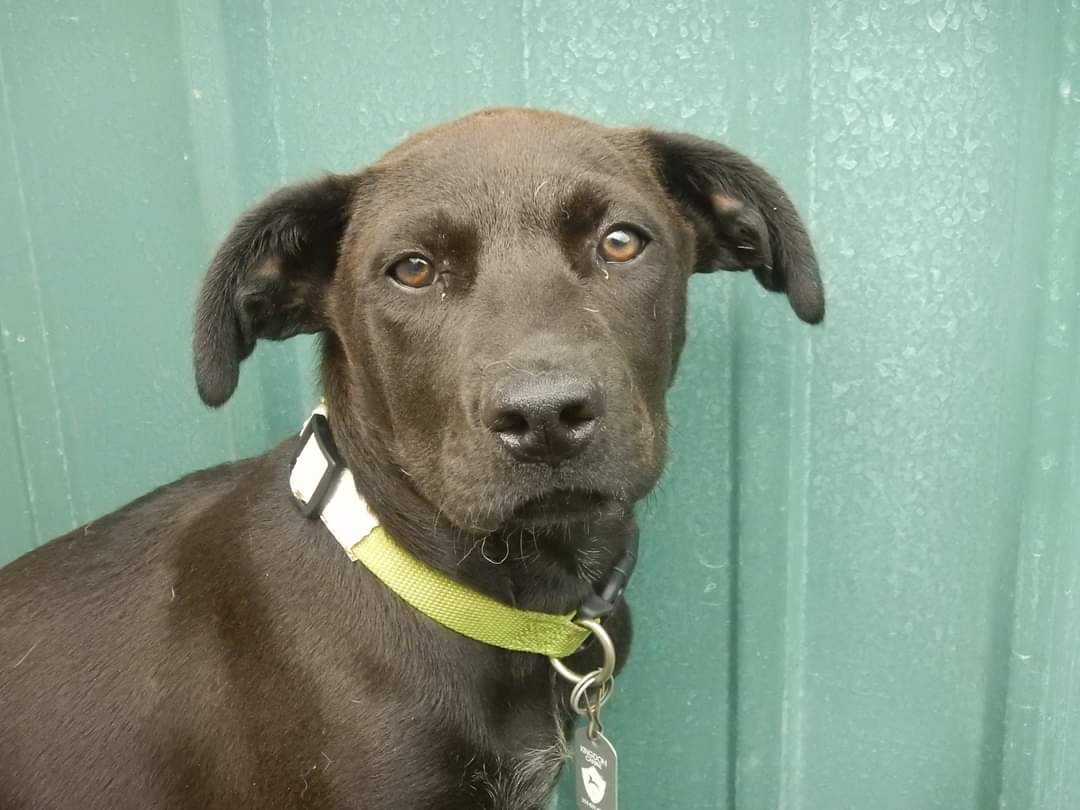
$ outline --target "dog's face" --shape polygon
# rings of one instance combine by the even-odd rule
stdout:
[[[823,295],[810,242],[789,200],[765,172],[738,154],[706,140],[645,130],[608,129],[564,115],[520,110],[483,112],[416,135],[364,171],[282,190],[244,217],[220,249],[206,280],[196,321],[195,360],[200,393],[210,405],[224,403],[236,385],[239,364],[260,337],[279,339],[301,332],[325,332],[323,374],[331,409],[357,409],[353,416],[379,433],[414,490],[461,529],[487,531],[506,524],[539,525],[618,508],[644,495],[659,477],[666,440],[664,400],[683,342],[687,279],[694,270],[752,269],[766,288],[787,291],[797,315],[812,323],[823,317]]]

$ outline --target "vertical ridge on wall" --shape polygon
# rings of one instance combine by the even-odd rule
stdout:
[[[793,354],[791,381],[792,442],[789,449],[787,502],[788,524],[786,535],[785,622],[784,690],[782,700],[780,787],[780,808],[794,810],[804,806],[804,744],[806,731],[803,721],[805,706],[806,620],[807,587],[809,572],[809,485],[811,420],[810,403],[812,384],[810,376],[813,360],[812,343],[809,338],[801,338],[805,352]]]
[[[522,90],[520,103],[525,106],[532,106],[530,90],[531,69],[530,64],[531,55],[530,30],[531,21],[530,14],[530,0],[521,0],[518,10],[518,28],[521,40],[521,76]]]
[[[735,808],[739,800],[738,760],[740,729],[739,711],[741,690],[740,675],[742,658],[741,651],[742,630],[741,626],[742,582],[741,525],[742,495],[739,452],[739,437],[742,423],[739,398],[740,386],[740,361],[739,303],[742,297],[736,294],[728,297],[727,318],[732,327],[725,361],[731,372],[727,406],[730,421],[727,433],[727,465],[731,472],[726,531],[728,536],[730,568],[728,592],[727,736],[725,741],[727,765],[726,800],[729,807]]]
[[[222,140],[217,153],[209,157],[212,167],[202,178],[213,203],[207,260],[239,215],[281,184],[305,179],[310,170],[292,177],[283,152],[282,90],[274,62],[276,51],[269,1],[251,0],[236,3],[217,0],[202,0],[182,10],[194,37],[189,55],[191,80],[204,83],[209,92],[193,87],[191,105],[193,109],[192,125],[207,141],[207,149],[214,150],[214,137]],[[311,383],[301,372],[301,358],[310,352],[310,340],[297,338],[285,343],[261,342],[252,356],[243,364],[237,392],[225,409],[227,421],[238,438],[238,456],[253,455],[276,443],[296,428],[305,409],[312,404]],[[339,171],[349,167],[325,166]]]
[[[185,98],[192,151],[190,158],[194,166],[202,219],[201,247],[208,262],[216,241],[236,214],[240,198],[236,178],[236,140],[231,118],[224,60],[225,42],[219,6],[212,0],[200,0],[176,6],[181,55],[185,79]],[[237,419],[242,410],[252,410],[256,401],[247,396],[249,388],[241,385],[228,415],[220,419],[224,427],[228,456],[234,459],[255,451],[258,445],[248,436],[242,436],[243,426],[253,424],[252,420]],[[198,268],[192,267],[192,300],[196,298],[199,281]],[[199,420],[208,427],[217,420],[211,415]]]
[[[279,346],[264,346],[254,365],[262,389],[274,391],[274,397],[263,397],[263,410],[267,441],[273,443],[296,430],[299,418],[309,404],[305,400],[313,382],[303,373],[302,367],[312,356],[311,340],[294,340]],[[276,41],[279,35],[275,27],[273,0],[261,0],[260,8],[264,66],[266,82],[262,89],[268,97],[270,116],[269,122],[272,139],[272,160],[276,173],[271,185],[281,185],[303,179],[292,175],[288,160],[287,138],[284,128],[282,101],[291,101],[286,94],[281,80]]]
[[[266,88],[270,101],[271,117],[270,121],[274,147],[273,152],[277,170],[276,182],[281,183],[287,182],[287,152],[286,141],[282,131],[281,96],[281,87],[277,77],[275,51],[272,0],[262,0],[261,7],[263,36],[267,82]]]
[[[4,142],[3,173],[8,179],[0,196],[0,244],[4,245],[3,263],[12,267],[9,272],[0,274],[0,345],[5,356],[6,388],[10,393],[13,433],[10,444],[17,447],[25,496],[31,508],[31,525],[35,544],[44,542],[76,522],[73,487],[68,465],[47,320],[42,301],[39,268],[29,214],[21,148],[12,95],[20,80],[15,47],[15,23],[9,0],[0,24],[0,90],[2,94],[3,116],[0,133]],[[25,273],[14,272],[14,267],[25,267]],[[0,561],[7,557],[0,548]]]
[[[15,394],[7,361],[5,346],[0,341],[0,375],[4,379],[0,391],[0,458],[6,459],[8,463],[0,465],[0,511],[5,517],[5,534],[15,543],[22,537],[26,543],[40,544],[41,538],[32,497],[25,474],[26,462],[19,437],[18,417],[14,403]],[[0,566],[18,549],[9,549],[4,542],[0,547]],[[4,327],[0,321],[0,331]]]
[[[1077,160],[1080,155],[1080,118],[1075,89],[1080,86],[1080,1],[1060,0],[1044,22],[1051,35],[1042,39],[1047,63],[1032,75],[1032,92],[1047,95],[1045,149],[1033,150],[1050,192],[1049,202],[1028,213],[1036,239],[1030,240],[1032,251],[1021,258],[1039,271],[1032,285],[1038,310],[1033,357],[1029,357],[1033,380],[1027,392],[1031,405],[1022,480],[1022,508],[1018,531],[1018,561],[1012,610],[1012,643],[1004,717],[1002,777],[997,805],[1002,810],[1072,810],[1080,793],[1080,778],[1074,766],[1080,756],[1080,724],[1076,712],[1080,699],[1080,567],[1080,439],[1075,415],[1080,396],[1080,243],[1080,196]]]
[[[1005,339],[1000,359],[1004,370],[998,424],[998,472],[993,491],[1011,494],[1000,498],[993,515],[1003,535],[1018,542],[1003,544],[997,564],[996,587],[986,608],[991,620],[988,630],[987,676],[977,801],[981,807],[996,807],[1002,794],[1003,758],[1005,754],[1007,704],[1012,687],[1010,675],[1018,641],[1014,631],[1017,583],[1022,560],[1023,493],[1033,450],[1030,429],[1016,429],[1021,426],[1032,426],[1039,393],[1033,360],[1042,354],[1040,334],[1045,327],[1046,310],[1042,291],[1048,271],[1049,220],[1046,193],[1053,185],[1050,156],[1053,150],[1056,91],[1053,80],[1060,70],[1059,15],[1044,13],[1046,4],[1029,2],[1016,41],[1015,129],[1017,143],[1025,144],[1015,157],[1011,209],[1012,217],[1007,264],[1012,290],[1004,321]]]
[[[804,324],[789,321],[785,327],[792,345],[788,367],[790,375],[789,409],[790,413],[786,499],[788,519],[785,535],[785,553],[784,688],[781,706],[781,734],[780,795],[778,806],[782,810],[797,810],[804,806],[804,747],[806,730],[803,720],[806,671],[806,609],[809,569],[809,477],[811,462],[813,367],[813,341]],[[816,18],[812,9],[805,19],[803,37],[792,34],[794,40],[804,44],[804,53],[808,67],[805,91],[805,113],[802,118],[808,131],[805,149],[799,151],[808,157],[804,181],[807,200],[804,216],[812,234],[818,223],[815,192],[814,133],[810,125],[814,104],[814,80],[811,54]]]
[[[763,292],[750,274],[733,278],[734,302],[729,315],[733,325],[732,408],[739,425],[731,437],[737,463],[733,466],[738,515],[731,533],[736,584],[737,698],[728,755],[733,763],[727,807],[800,808],[802,777],[804,647],[807,550],[806,497],[810,426],[806,400],[811,372],[813,334],[829,325],[813,329],[795,319],[784,296]],[[725,20],[736,48],[731,59],[742,80],[735,83],[730,108],[730,143],[766,167],[788,192],[815,238],[812,169],[806,158],[812,143],[809,64],[811,8],[775,0],[751,0],[734,5]],[[822,256],[822,270],[829,288],[830,261]],[[783,43],[785,59],[776,58],[778,43]]]

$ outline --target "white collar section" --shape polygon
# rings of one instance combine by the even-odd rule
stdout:
[[[291,491],[305,517],[318,516],[353,562],[357,560],[352,549],[378,526],[379,522],[357,490],[352,472],[342,464],[330,432],[325,403],[321,403],[307,419],[300,434],[302,447],[293,462],[289,480]]]

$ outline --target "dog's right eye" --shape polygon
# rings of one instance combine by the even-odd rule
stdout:
[[[435,269],[429,261],[419,256],[409,256],[394,263],[389,270],[389,275],[399,284],[411,289],[420,289],[431,285],[435,280],[437,275]]]

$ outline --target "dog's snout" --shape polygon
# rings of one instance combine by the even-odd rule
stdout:
[[[595,382],[576,378],[550,378],[532,376],[514,379],[497,386],[489,396],[483,413],[484,423],[516,460],[530,463],[543,462],[554,466],[581,453],[592,439],[605,409],[602,391]]]

